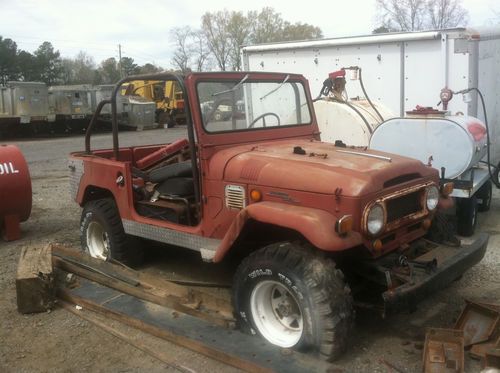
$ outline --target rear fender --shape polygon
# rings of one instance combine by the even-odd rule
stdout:
[[[341,238],[335,231],[335,224],[337,217],[325,211],[311,208],[290,205],[272,202],[260,202],[262,203],[251,204],[237,215],[218,248],[214,258],[214,262],[220,262],[229,251],[245,226],[248,220],[252,219],[259,222],[290,229],[300,233],[303,236],[313,245],[321,250],[333,252],[345,250],[362,244],[362,238],[360,234],[356,232],[351,232]]]

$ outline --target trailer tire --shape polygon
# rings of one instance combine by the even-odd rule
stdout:
[[[471,197],[469,198],[462,198],[458,200],[458,215],[457,228],[458,234],[463,236],[468,237],[473,235],[477,224],[477,218],[478,206],[476,194]]]
[[[478,191],[476,194],[478,199],[480,199],[480,202],[478,202],[478,211],[480,212],[484,212],[489,211],[491,203],[492,197],[492,182],[488,179]]]
[[[497,188],[500,188],[500,162],[499,162],[494,171],[493,176],[494,180],[493,181]]]
[[[315,252],[308,244],[285,242],[273,244],[256,251],[243,260],[235,273],[232,294],[234,310],[238,326],[246,333],[259,335],[271,343],[281,347],[315,351],[322,357],[328,360],[336,359],[346,348],[354,319],[353,302],[349,286],[345,283],[343,273],[335,267],[335,263]]]
[[[128,265],[136,265],[142,261],[142,251],[135,245],[131,245],[131,237],[126,235],[115,203],[112,197],[88,201],[83,208],[80,224],[80,238],[82,250],[95,258],[107,261],[113,259]]]

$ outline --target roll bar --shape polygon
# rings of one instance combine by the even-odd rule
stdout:
[[[104,100],[100,102],[96,110],[86,131],[85,144],[85,150],[87,154],[91,154],[90,143],[91,132],[101,111],[105,104],[111,103],[112,115],[112,127],[113,149],[113,155],[115,160],[119,160],[119,145],[118,130],[119,130],[117,114],[117,100],[116,98],[121,86],[125,83],[138,80],[151,80],[176,81],[183,92],[185,106],[186,122],[192,167],[196,202],[199,206],[200,198],[199,171],[196,156],[195,137],[193,125],[191,118],[189,99],[184,82],[184,76],[178,74],[166,73],[156,73],[154,74],[145,74],[129,76],[120,80],[115,86],[110,100]]]

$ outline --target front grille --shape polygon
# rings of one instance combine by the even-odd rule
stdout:
[[[400,219],[404,217],[418,212],[422,210],[421,199],[421,191],[417,191],[396,198],[390,199],[386,201],[387,217],[387,222],[389,223]]]

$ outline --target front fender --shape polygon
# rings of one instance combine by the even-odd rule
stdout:
[[[291,229],[300,233],[313,245],[319,249],[326,251],[338,251],[345,250],[362,244],[362,236],[357,232],[351,232],[341,238],[335,231],[335,223],[338,218],[326,211],[310,208],[273,202],[260,202],[248,206],[239,213],[228,230],[217,250],[213,260],[217,262],[221,261],[232,246],[248,220],[252,219],[259,222]]]

